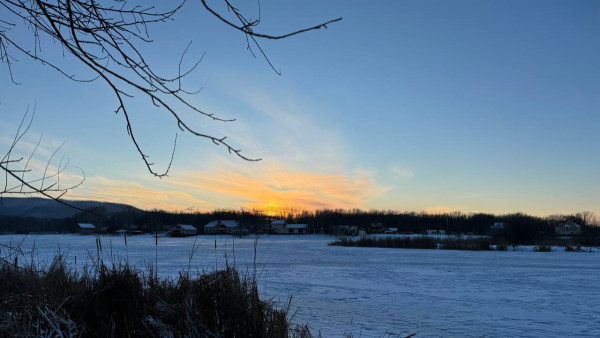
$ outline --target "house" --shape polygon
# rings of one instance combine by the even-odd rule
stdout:
[[[339,226],[335,226],[338,235],[341,236],[351,236],[364,235],[367,233],[363,230],[359,229],[359,227],[355,225],[354,226],[346,225],[337,225]]]
[[[234,234],[240,231],[239,224],[234,220],[218,220],[207,223],[204,227],[204,234],[223,234],[227,233],[230,234]]]
[[[307,232],[307,224],[289,224],[284,220],[280,219],[278,220],[273,220],[266,228],[265,226],[265,231],[272,234],[303,234]]]
[[[434,229],[430,230],[427,230],[427,235],[446,235],[445,230],[441,230]]]
[[[284,220],[280,219],[278,220],[273,220],[268,227],[264,230],[268,230],[266,232],[273,234],[279,234],[284,233],[287,222]]]
[[[359,230],[358,226],[354,225],[355,226],[350,226],[347,230],[347,235],[353,236],[357,236],[359,234]]]
[[[280,232],[282,233],[295,234],[303,234],[307,233],[307,224],[286,224],[285,227],[284,232]]]
[[[92,234],[96,233],[96,228],[93,224],[87,223],[78,223],[76,229],[76,233],[79,234]]]
[[[374,234],[381,233],[382,233],[386,230],[381,222],[375,222],[370,224],[370,232]]]
[[[571,221],[569,221],[564,224],[556,227],[555,228],[555,234],[558,235],[568,236],[573,235],[580,235],[581,233],[581,226]]]
[[[170,238],[171,237],[181,237],[194,236],[198,234],[197,228],[191,225],[181,224],[177,224],[169,233]]]

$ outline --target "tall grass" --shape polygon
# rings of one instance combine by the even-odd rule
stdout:
[[[0,336],[123,336],[172,337],[311,337],[307,327],[292,327],[288,320],[288,308],[278,310],[272,302],[260,300],[256,281],[248,276],[240,276],[237,270],[229,267],[223,270],[194,276],[182,271],[177,278],[158,278],[150,266],[144,273],[125,264],[108,267],[103,264],[77,272],[69,268],[62,257],[58,255],[49,266],[41,269],[33,265],[20,267],[5,260],[0,261]]]
[[[451,250],[466,250],[473,251],[492,250],[490,238],[446,238],[441,240],[440,245],[440,249]]]
[[[334,242],[329,243],[329,245],[336,246],[371,247],[390,248],[425,249],[462,250],[492,250],[491,242],[489,238],[448,238],[440,239],[423,236],[418,237],[364,237],[357,239],[341,238]]]

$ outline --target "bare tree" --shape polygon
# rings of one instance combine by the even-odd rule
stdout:
[[[598,216],[592,212],[590,211],[582,211],[584,212],[580,212],[575,215],[577,217],[582,221],[582,225],[586,226],[590,226],[599,225],[598,222]]]
[[[66,202],[61,199],[67,192],[78,187],[85,182],[85,173],[81,168],[71,165],[69,159],[62,156],[56,165],[57,155],[62,147],[61,145],[54,149],[45,161],[41,162],[37,155],[44,136],[40,136],[35,144],[28,154],[19,147],[30,128],[33,122],[35,114],[27,109],[6,152],[0,160],[0,170],[4,173],[0,179],[0,204],[4,196],[19,195],[41,195],[54,200],[62,204],[81,211],[94,213],[94,210],[85,210]]]

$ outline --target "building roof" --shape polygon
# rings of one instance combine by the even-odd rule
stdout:
[[[234,228],[238,227],[238,225],[237,221],[233,220],[215,220],[217,221],[212,221],[208,223],[203,227],[206,228],[214,228],[218,226],[219,225],[225,226],[227,228]]]
[[[203,227],[206,228],[212,228],[216,227],[219,222],[220,221],[212,221],[208,223]]]
[[[307,228],[307,224],[288,224],[284,227],[286,227],[286,229],[303,229]]]
[[[279,219],[281,220],[274,220],[270,223],[273,225],[285,225],[286,223],[286,221],[284,220]]]
[[[82,229],[96,229],[96,228],[93,224],[87,223],[78,223],[78,227]]]
[[[561,226],[566,227],[572,227],[580,229],[581,227],[580,225],[571,221],[568,221]]]
[[[181,229],[186,230],[196,231],[197,230],[196,227],[192,226],[193,225],[181,224],[176,225],[179,226]]]
[[[238,227],[238,225],[237,221],[233,220],[224,220],[220,222],[228,228],[233,228]]]

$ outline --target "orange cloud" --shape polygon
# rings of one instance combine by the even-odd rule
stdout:
[[[190,187],[237,199],[243,207],[263,209],[281,209],[293,207],[305,209],[365,207],[368,199],[384,192],[386,188],[378,186],[370,175],[366,173],[357,173],[351,176],[340,174],[315,173],[290,170],[280,166],[265,166],[249,174],[232,171],[188,172],[178,179],[176,184],[182,187]]]
[[[326,208],[365,208],[370,198],[385,192],[388,188],[377,185],[370,173],[358,172],[351,175],[306,172],[288,169],[278,165],[262,165],[227,170],[191,171],[176,173],[167,179],[158,181],[148,180],[149,185],[121,180],[114,180],[99,176],[88,178],[82,187],[69,193],[69,199],[98,200],[128,204],[144,209],[183,210],[193,208],[200,210],[208,210],[222,208],[237,208],[242,207],[262,210],[273,215],[292,208],[310,210]],[[239,170],[249,171],[244,173]]]
[[[422,213],[429,214],[440,214],[451,213],[459,209],[455,208],[453,208],[446,206],[435,206],[437,207],[432,207],[426,208],[421,210]]]

